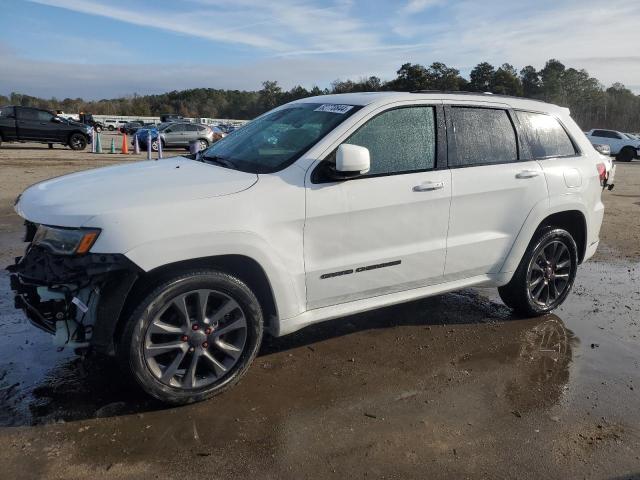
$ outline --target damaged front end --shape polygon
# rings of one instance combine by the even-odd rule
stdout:
[[[26,221],[27,229],[25,240],[30,242],[24,256],[15,258],[15,263],[6,268],[10,273],[10,284],[15,293],[15,307],[23,310],[33,325],[54,336],[54,344],[62,348],[73,348],[78,353],[85,352],[91,347],[103,353],[112,353],[113,333],[126,298],[139,273],[138,268],[122,254],[87,253],[79,255],[65,255],[54,252],[51,248],[33,242],[38,226]]]

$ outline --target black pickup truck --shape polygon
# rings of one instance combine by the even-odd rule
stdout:
[[[69,146],[72,150],[83,150],[91,140],[91,127],[75,121],[59,117],[49,111],[30,107],[16,106],[5,106],[0,108],[0,145],[4,142],[34,142],[47,143],[51,148],[53,144],[61,144]]]

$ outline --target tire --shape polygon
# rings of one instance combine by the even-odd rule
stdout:
[[[87,138],[82,134],[78,133],[74,133],[69,137],[69,141],[68,143],[69,147],[73,150],[84,150],[87,145]]]
[[[498,288],[499,294],[504,303],[511,308],[518,314],[525,316],[537,316],[547,314],[562,304],[570,292],[574,282],[578,263],[578,255],[576,243],[571,235],[564,229],[549,227],[539,232],[531,242],[510,282],[506,285]],[[545,263],[544,258],[550,260]]]
[[[198,140],[199,144],[199,149],[200,151],[205,149],[209,147],[209,143],[208,140],[204,139],[200,139]]]
[[[154,152],[158,152],[159,148],[157,139],[151,141],[151,150]],[[165,145],[163,142],[162,144],[163,150]]]
[[[618,161],[625,162],[631,162],[633,159],[635,155],[634,149],[631,147],[626,147],[622,148],[621,150],[616,157],[617,162]]]
[[[54,147],[53,143],[49,143],[48,146],[49,149],[53,149]]]
[[[115,129],[116,128],[112,125],[109,125],[108,128],[109,131],[114,131]]]
[[[2,140],[3,142],[2,136],[0,136],[0,148],[2,145]]]
[[[102,132],[103,128],[101,125],[95,125],[94,127],[97,133],[98,133]]]
[[[165,281],[143,299],[127,320],[116,343],[116,354],[123,369],[146,393],[165,403],[177,405],[197,402],[221,393],[236,384],[246,372],[258,351],[263,337],[263,317],[260,305],[252,291],[240,280],[228,274],[213,270],[193,270]],[[201,315],[201,298],[205,298],[205,313]],[[189,312],[186,316],[180,312]]]

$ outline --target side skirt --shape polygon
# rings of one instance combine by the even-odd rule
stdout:
[[[500,274],[486,274],[448,282],[378,296],[306,311],[299,315],[279,321],[279,330],[273,333],[277,336],[282,336],[296,331],[315,323],[364,312],[384,307],[474,286],[499,286],[508,282],[510,275]]]

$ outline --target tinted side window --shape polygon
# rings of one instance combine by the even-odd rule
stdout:
[[[516,136],[513,126],[506,110],[466,107],[453,107],[451,111],[455,134],[456,155],[449,159],[450,166],[463,166],[514,162],[518,160]]]
[[[551,157],[571,156],[576,154],[575,148],[567,134],[556,118],[549,115],[527,112],[517,111],[516,115],[522,127],[533,158],[535,159]]]
[[[37,113],[37,120],[41,122],[49,122],[52,120],[53,116],[50,112],[44,111],[36,111]]]
[[[350,137],[345,143],[357,145],[368,148],[371,156],[371,167],[369,174],[385,174],[429,169],[435,167],[436,146],[435,108],[431,107],[412,107],[391,110],[374,117]]]
[[[18,108],[17,110],[19,119],[24,120],[34,121],[38,120],[38,111],[30,108]]]
[[[9,106],[5,107],[0,108],[0,117],[5,117],[5,118],[14,116],[14,112],[13,107]]]
[[[187,131],[198,131],[201,129],[196,125],[187,125],[186,128]]]

